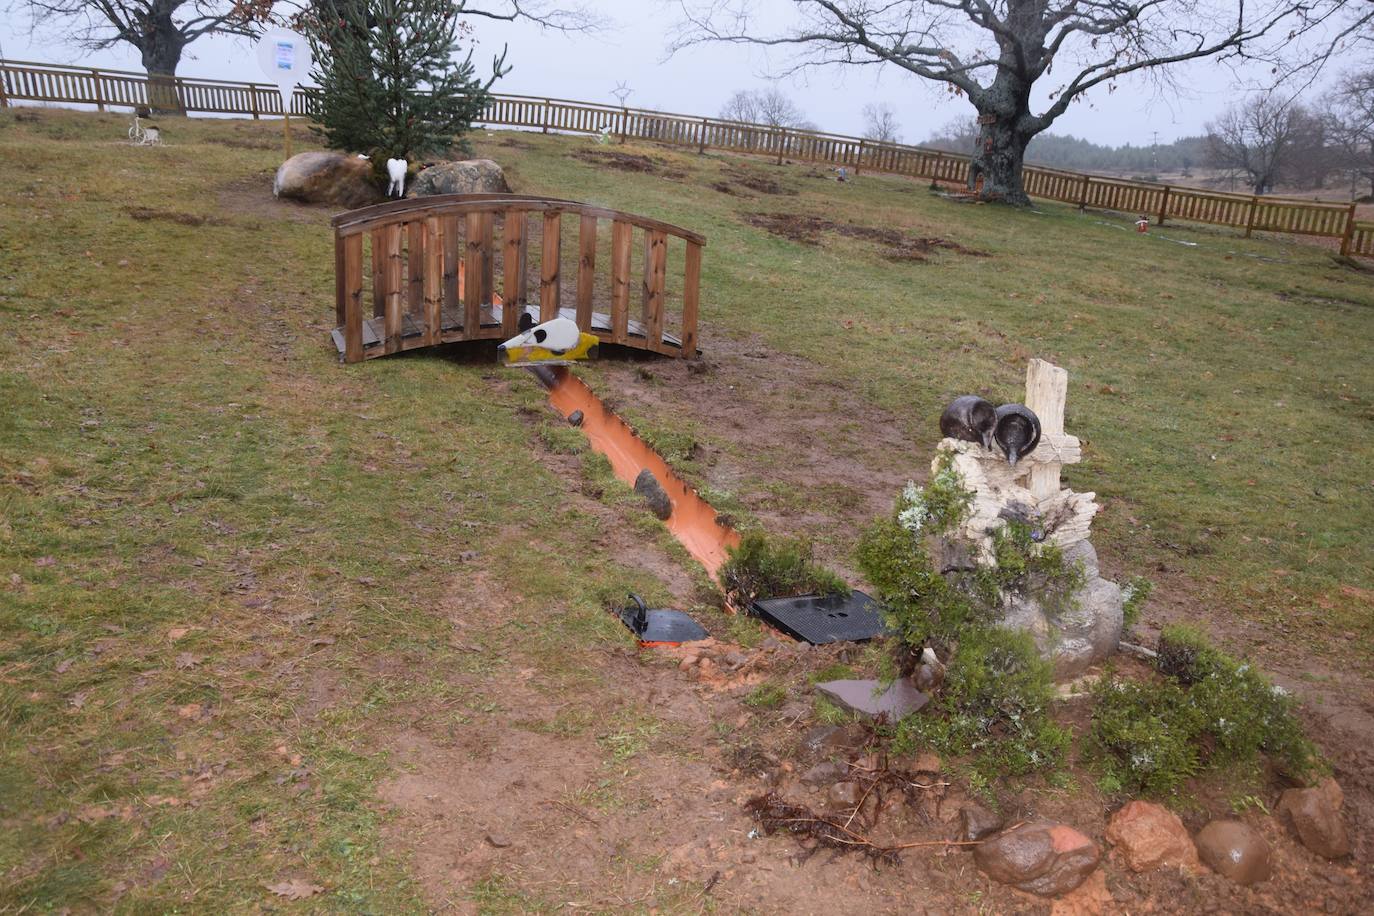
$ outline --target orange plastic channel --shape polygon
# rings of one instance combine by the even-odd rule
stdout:
[[[727,557],[726,548],[739,545],[739,533],[719,522],[716,511],[672,471],[661,456],[635,435],[628,425],[600,401],[588,386],[565,368],[559,367],[550,373],[549,392],[550,402],[565,418],[580,410],[583,416],[581,427],[593,448],[607,457],[616,476],[631,485],[644,468],[650,469],[671,500],[672,512],[665,524],[714,580]]]

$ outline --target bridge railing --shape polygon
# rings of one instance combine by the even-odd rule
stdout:
[[[537,96],[492,94],[479,123],[575,133],[600,133],[691,148],[720,150],[905,175],[916,178],[959,183],[968,181],[970,159],[966,155],[821,132]],[[1023,171],[1024,188],[1031,196],[1088,207],[1145,215],[1158,225],[1172,219],[1226,226],[1244,230],[1305,235],[1339,240],[1342,253],[1374,257],[1371,224],[1356,222],[1354,205],[1268,196],[1246,195],[1127,180],[1028,166]],[[177,108],[189,112],[245,114],[255,117],[282,114],[281,96],[274,85],[181,77],[154,79],[139,73],[0,60],[0,106],[12,99],[92,104],[103,110],[108,106]],[[317,107],[314,87],[299,87],[291,100],[291,115],[309,116]]]
[[[569,200],[508,194],[435,196],[397,201],[342,213],[333,219],[336,249],[336,345],[347,362],[453,341],[507,338],[516,334],[522,312],[541,322],[562,315],[607,342],[677,357],[696,355],[703,236],[658,220]]]

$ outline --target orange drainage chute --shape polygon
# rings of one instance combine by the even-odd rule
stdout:
[[[671,501],[672,512],[665,524],[687,550],[706,570],[713,579],[717,579],[719,569],[727,557],[726,548],[739,545],[739,533],[719,522],[716,511],[672,471],[662,457],[639,438],[627,424],[600,401],[588,386],[565,368],[559,367],[539,374],[549,389],[550,402],[565,418],[580,410],[583,416],[581,427],[593,448],[607,457],[617,478],[632,485],[642,470],[648,468],[656,477]]]

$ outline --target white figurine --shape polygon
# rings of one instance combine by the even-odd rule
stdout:
[[[408,167],[408,163],[406,159],[388,158],[387,163],[387,168],[390,179],[387,194],[399,198],[404,196],[404,185]]]

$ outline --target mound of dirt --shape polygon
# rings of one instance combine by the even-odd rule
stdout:
[[[763,194],[796,196],[799,192],[797,190],[784,186],[774,179],[740,170],[727,168],[726,173],[727,177],[733,180],[734,185]],[[718,190],[722,189],[718,186],[712,185]]]
[[[925,255],[939,248],[974,257],[989,257],[988,253],[965,247],[957,243],[943,238],[911,236],[894,227],[875,227],[849,223],[839,223],[823,217],[788,213],[756,213],[745,215],[744,219],[749,224],[790,240],[809,245],[819,245],[822,232],[833,232],[846,237],[875,242],[886,247],[885,258],[895,261],[925,261]]]
[[[663,161],[643,155],[610,150],[584,149],[573,153],[573,157],[600,167],[622,171],[655,175],[668,178],[677,179],[685,177],[685,172],[671,168]]]
[[[163,210],[140,206],[130,206],[123,208],[124,212],[134,219],[140,221],[165,221],[187,226],[216,225],[226,225],[228,221],[214,217],[209,217],[177,211]]]

